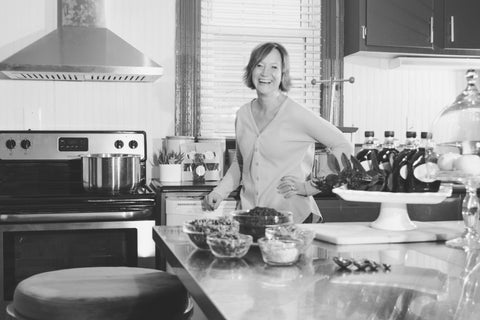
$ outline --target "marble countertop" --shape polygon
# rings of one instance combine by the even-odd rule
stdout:
[[[254,244],[244,258],[232,260],[217,259],[208,251],[196,250],[179,227],[156,226],[153,230],[153,237],[161,253],[165,255],[171,272],[176,273],[209,319],[289,319],[404,319],[409,317],[427,319],[454,319],[459,299],[462,295],[462,290],[467,288],[463,282],[469,269],[479,262],[478,253],[468,255],[462,250],[447,248],[443,242],[422,242],[418,243],[335,245],[316,240],[296,265],[284,267],[272,267],[263,262],[259,248]],[[340,271],[332,259],[335,255],[359,259],[364,258],[391,265],[391,271],[380,270],[375,272]]]

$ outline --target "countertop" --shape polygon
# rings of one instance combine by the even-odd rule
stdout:
[[[264,264],[258,247],[254,245],[243,259],[227,260],[217,259],[208,251],[201,251],[194,248],[180,227],[155,226],[153,230],[153,237],[161,253],[165,255],[172,271],[176,273],[209,319],[289,319],[405,319],[410,318],[433,319],[454,319],[459,299],[469,286],[463,286],[466,276],[476,263],[480,262],[478,251],[467,254],[462,250],[447,248],[443,242],[429,242],[390,244],[346,245],[335,245],[316,240],[306,253],[296,265],[285,267],[272,267]],[[342,272],[332,261],[333,256],[353,257],[357,259],[367,258],[380,263],[391,264],[391,271],[365,272]]]

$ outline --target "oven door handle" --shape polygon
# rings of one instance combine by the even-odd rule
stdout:
[[[72,222],[85,221],[89,222],[96,221],[107,221],[130,220],[152,219],[152,213],[150,209],[146,209],[142,210],[125,211],[113,212],[91,212],[69,213],[46,213],[24,214],[0,214],[0,223],[20,223],[43,222]]]

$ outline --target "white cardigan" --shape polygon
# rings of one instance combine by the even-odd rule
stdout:
[[[252,105],[253,101],[244,105],[236,112],[236,131],[237,157],[243,164],[234,161],[222,180],[214,190],[225,198],[232,191],[242,184],[240,195],[242,209],[250,209],[257,206],[273,208],[277,210],[287,210],[293,212],[294,223],[301,223],[312,213],[320,216],[320,212],[312,196],[307,197],[296,195],[286,199],[278,193],[276,188],[283,176],[290,175],[300,177],[303,181],[309,177],[313,165],[314,153],[314,145],[317,141],[330,148],[339,160],[342,152],[349,156],[353,151],[353,147],[340,130],[324,119],[287,97],[271,122],[261,132],[257,127],[252,112]]]

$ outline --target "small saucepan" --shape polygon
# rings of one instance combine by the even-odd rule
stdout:
[[[134,193],[140,185],[141,175],[140,155],[104,153],[99,154],[82,155],[83,177],[83,186],[86,191],[92,192],[116,194],[117,193]]]

